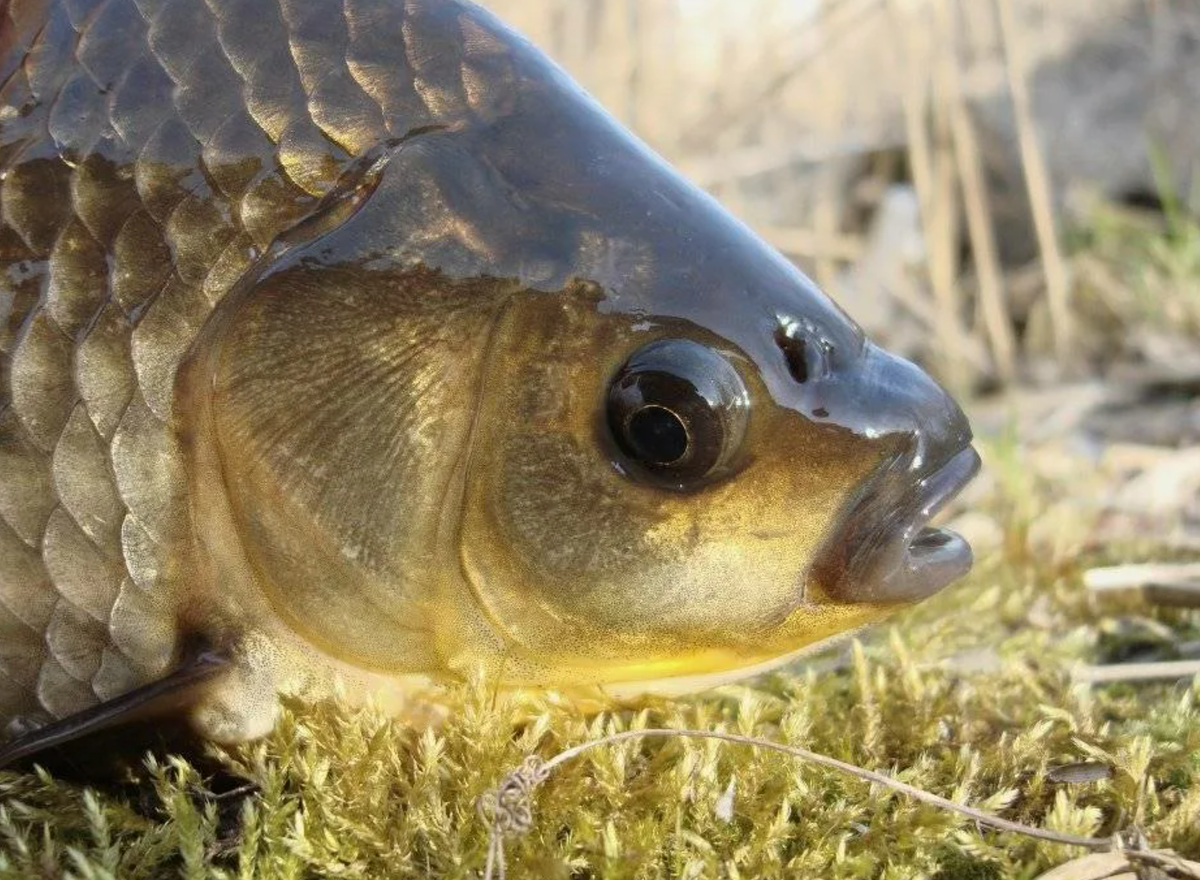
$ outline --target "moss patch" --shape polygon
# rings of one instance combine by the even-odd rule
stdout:
[[[498,697],[480,684],[453,694],[449,721],[439,733],[410,731],[379,714],[332,705],[290,705],[276,732],[264,741],[215,757],[228,772],[254,786],[221,794],[192,765],[177,759],[152,760],[128,787],[96,793],[38,775],[0,774],[0,878],[303,877],[476,877],[483,868],[488,840],[475,801],[532,752],[546,757],[585,739],[634,726],[683,726],[745,733],[804,746],[1027,823],[1083,834],[1104,835],[1137,824],[1155,845],[1200,856],[1200,684],[1073,687],[1070,666],[1104,658],[1107,618],[1085,601],[1078,577],[1087,559],[1058,563],[1029,544],[1029,526],[1054,488],[1026,482],[1004,446],[989,450],[998,489],[989,505],[1008,536],[965,583],[871,633],[866,642],[830,652],[797,670],[696,698],[592,717],[546,702]],[[838,775],[774,755],[716,743],[651,740],[598,749],[559,769],[537,794],[534,830],[508,846],[511,877],[624,877],[1028,878],[1075,855],[1066,848],[979,830],[971,822]],[[1200,613],[1138,610],[1181,641],[1200,636]],[[1109,765],[1111,777],[1092,783],[1054,783],[1051,767],[1082,760]],[[733,782],[733,818],[722,819],[715,806]]]

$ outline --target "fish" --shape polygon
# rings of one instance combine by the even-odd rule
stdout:
[[[367,697],[416,718],[447,683],[482,675],[502,688],[552,690],[582,701],[689,692],[770,669],[942,590],[972,566],[966,541],[929,523],[980,467],[964,411],[924,370],[881,349],[797,268],[619,124],[546,56],[488,12],[464,0],[2,0],[0,7],[0,635],[0,765],[137,720],[181,716],[199,736],[222,744],[249,741],[273,729],[281,695]]]

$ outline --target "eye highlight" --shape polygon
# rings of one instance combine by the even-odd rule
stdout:
[[[749,411],[749,396],[738,372],[721,354],[699,343],[682,339],[665,339],[650,344],[635,352],[616,374],[609,387],[606,411],[608,431],[633,473],[670,488],[687,489],[723,473],[740,447]]]

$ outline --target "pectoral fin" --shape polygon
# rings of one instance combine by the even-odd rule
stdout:
[[[121,696],[49,724],[21,736],[0,747],[0,769],[37,755],[118,727],[154,721],[178,715],[196,703],[203,685],[225,672],[231,665],[231,656],[217,649],[205,648],[189,655],[169,674]]]

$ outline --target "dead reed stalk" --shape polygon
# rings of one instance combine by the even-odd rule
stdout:
[[[939,79],[949,115],[958,173],[961,180],[965,213],[975,263],[983,322],[1001,378],[1010,383],[1017,377],[1016,353],[1017,349],[1011,316],[1006,300],[1004,278],[999,258],[990,202],[976,130],[962,91],[958,44],[951,0],[934,0],[935,31],[941,50],[935,76]]]
[[[953,230],[957,223],[952,164],[945,162],[935,150],[929,127],[931,81],[927,62],[920,52],[914,39],[918,23],[916,15],[906,10],[904,0],[888,0],[889,17],[898,36],[896,44],[900,69],[904,77],[902,100],[911,174],[920,206],[921,219],[926,245],[926,258],[929,280],[937,307],[933,329],[944,343],[942,369],[943,375],[964,377],[963,369],[966,359],[963,342],[966,334],[961,322],[962,306],[955,281],[956,263]],[[919,20],[927,24],[927,14]]]
[[[1051,187],[1046,165],[1038,140],[1028,87],[1023,33],[1018,25],[1011,0],[995,0],[999,15],[1000,31],[1006,57],[1005,67],[1009,89],[1014,108],[1022,163],[1043,265],[1055,349],[1061,363],[1068,363],[1074,331],[1069,301],[1069,280],[1066,264],[1059,241]]]

